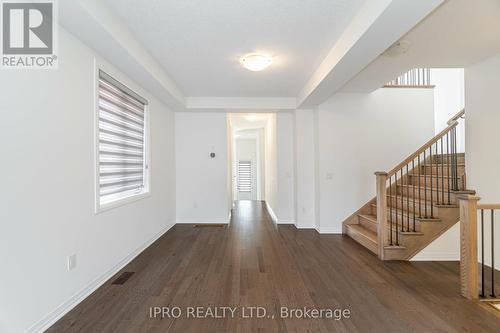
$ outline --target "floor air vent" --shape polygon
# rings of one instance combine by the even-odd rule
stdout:
[[[119,277],[112,282],[112,285],[122,285],[135,273],[133,272],[123,272]]]

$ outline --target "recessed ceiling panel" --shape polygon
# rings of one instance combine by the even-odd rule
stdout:
[[[338,39],[344,29],[366,0],[220,0],[104,0],[109,8],[129,27],[132,32],[165,68],[187,96],[262,97],[295,97]],[[250,72],[240,65],[240,56],[256,52],[273,56],[272,65],[260,72]]]

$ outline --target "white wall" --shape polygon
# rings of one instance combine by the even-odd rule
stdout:
[[[295,173],[296,195],[296,228],[315,228],[315,160],[315,143],[314,120],[314,114],[312,110],[295,110],[295,117],[294,131],[295,137]]]
[[[316,114],[318,149],[318,205],[319,230],[323,233],[342,233],[342,221],[375,196],[375,171],[387,171],[418,148],[434,135],[433,89],[400,89],[382,88],[370,94],[355,94],[343,93],[335,95],[319,107]]]
[[[265,166],[265,189],[264,198],[270,209],[270,212],[274,219],[277,219],[275,210],[277,209],[277,163],[276,159],[277,154],[276,131],[276,114],[270,114],[265,129],[264,138],[265,144],[264,162]]]
[[[431,70],[431,83],[435,85],[434,92],[435,134],[438,133],[447,127],[447,122],[457,113],[464,108],[465,104],[464,81],[464,68],[435,68]],[[418,261],[441,260],[459,260],[459,234],[460,230],[459,223],[444,233],[415,256],[412,260]],[[458,152],[465,152],[465,122],[461,120],[457,128],[457,148]]]
[[[410,260],[414,261],[456,261],[460,259],[460,224],[458,223],[452,227],[440,236],[421,251]]]
[[[447,122],[461,110],[464,108],[465,104],[464,81],[464,68],[436,68],[431,70],[431,83],[435,85],[434,92],[435,133],[438,133],[447,127]],[[459,152],[465,152],[464,123],[462,120],[457,128],[457,148]]]
[[[66,32],[60,29],[59,40],[59,68],[55,70],[16,70],[2,71],[0,78],[2,115],[0,137],[3,162],[0,166],[2,180],[0,226],[0,332],[21,332],[29,330],[40,331],[94,289],[153,240],[171,227],[175,218],[174,114],[147,92],[142,90],[122,74],[108,67],[108,72],[149,100],[151,128],[151,196],[99,214],[94,213],[95,189],[94,173],[95,169],[94,129],[95,121],[95,53]],[[66,270],[67,255],[77,254],[77,267],[71,271]]]
[[[230,209],[228,198],[228,143],[226,114],[214,112],[180,112],[175,114],[176,178],[176,203],[177,223],[227,223]],[[216,154],[215,158],[210,157],[211,151]]]
[[[500,72],[499,57],[494,57],[465,69],[465,81],[462,69],[433,69],[431,77],[438,93],[436,104],[439,108],[436,112],[436,120],[441,123],[436,125],[436,131],[440,131],[445,127],[444,123],[455,114],[454,108],[462,108],[465,102],[466,112],[466,118],[459,126],[457,131],[458,151],[466,151],[467,187],[476,190],[483,202],[500,202],[499,180],[497,180],[495,163],[500,162],[500,155],[486,143],[500,140],[495,123],[499,120],[498,107],[498,87],[500,83],[498,76]],[[437,239],[412,259],[414,260],[460,260],[460,228],[458,223]],[[488,252],[486,258],[488,263],[490,256]],[[500,230],[496,237],[500,240]],[[466,82],[464,91],[462,82]],[[485,226],[489,227],[488,218]],[[489,211],[485,216],[489,218]],[[500,253],[498,248],[496,253]],[[496,264],[500,265],[500,261]]]
[[[276,152],[277,168],[277,204],[275,213],[278,219],[278,223],[289,224],[296,224],[295,213],[295,182],[294,175],[295,171],[294,139],[294,114],[291,112],[280,112],[276,114],[276,142],[277,148]]]
[[[431,71],[431,84],[435,85],[434,92],[435,131],[436,135],[438,133],[447,127],[447,121],[449,120],[465,106],[464,79],[464,68],[433,68]]]
[[[469,188],[477,191],[477,195],[481,198],[480,203],[500,203],[500,179],[499,175],[500,153],[498,146],[500,139],[500,132],[498,128],[500,121],[500,54],[492,57],[465,69],[466,122],[466,148],[467,156],[466,161],[467,183]],[[500,212],[496,211],[496,217],[497,225],[495,234],[496,246],[496,267],[500,267],[500,227],[498,227],[500,220]],[[487,252],[485,260],[488,264],[491,258]],[[486,240],[490,238],[489,231],[486,231]],[[488,217],[490,213],[488,211],[484,213]],[[489,221],[485,224],[489,229]]]

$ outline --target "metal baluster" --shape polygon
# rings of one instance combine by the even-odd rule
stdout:
[[[393,243],[393,237],[392,233],[393,227],[392,207],[392,177],[391,175],[389,178],[389,201],[389,210],[390,228],[390,244],[392,247]]]
[[[401,231],[405,231],[403,230],[404,226],[403,209],[404,205],[403,196],[404,183],[403,176],[403,167],[400,171],[400,178],[402,191],[401,196]],[[407,197],[408,195],[409,194],[407,190]]]
[[[495,297],[495,277],[494,248],[494,211],[495,210],[491,209],[491,281],[491,295],[489,296]]]
[[[413,190],[413,232],[417,231],[415,229],[416,210],[415,203],[416,202],[415,197],[415,163],[414,165],[415,160],[413,158],[412,163],[412,172],[413,178],[412,176]]]
[[[417,158],[418,167],[419,167],[418,186],[418,190],[419,198],[418,196],[419,210],[419,217],[422,217],[422,213],[421,198],[421,184],[422,166],[420,162],[420,153]],[[414,202],[416,199],[417,198],[414,198]]]
[[[452,140],[452,174],[453,190],[456,191],[458,190],[458,184],[457,180],[458,180],[457,176],[458,170],[457,171],[456,141],[456,128],[455,126],[452,130],[451,134]]]
[[[394,176],[395,177],[396,191],[395,190],[396,194],[395,201],[394,201],[396,205],[395,206],[395,215],[396,225],[394,230],[396,231],[395,234],[396,242],[396,246],[399,246],[398,231],[397,214],[398,197],[397,196],[397,171]],[[391,228],[391,236],[393,231]]]
[[[446,173],[448,181],[447,196],[448,194],[448,205],[452,204],[451,203],[450,195],[450,191],[452,186],[452,184],[450,176],[450,142],[449,140],[450,136],[448,131],[446,135],[447,139],[447,171]]]
[[[454,142],[455,168],[455,188],[458,192],[459,189],[458,182],[458,157],[457,144],[456,129],[456,125],[453,129],[454,137]]]
[[[432,149],[432,144],[430,147],[430,161],[431,165],[430,170],[430,197],[431,203],[430,201],[431,218],[433,218],[433,173],[434,163]]]
[[[445,199],[444,188],[444,157],[443,142],[443,138],[442,136],[440,140],[441,156],[441,191],[442,189],[441,196],[441,204],[444,204]],[[449,184],[448,185],[449,187]]]
[[[484,209],[481,209],[481,297],[485,297],[485,270],[484,265],[485,267],[484,256]]]
[[[451,149],[451,154],[450,159],[451,157],[451,162],[450,169],[452,186],[452,190],[455,190],[455,186],[454,177],[455,177],[454,172],[455,168],[454,167],[454,143],[453,130],[450,131]]]
[[[407,197],[407,227],[406,231],[409,231],[410,227],[409,226],[410,222],[409,205],[409,194]],[[407,186],[409,186],[410,181],[408,169],[409,167],[408,163],[406,166],[406,172]],[[409,187],[408,188],[407,188],[409,192]],[[414,189],[413,185],[412,186]]]
[[[426,186],[427,180],[427,171],[426,169],[428,164],[427,163],[426,155],[426,151],[425,149],[423,153],[424,165],[424,195],[425,213],[425,218],[427,218],[428,217],[427,212],[427,190]]]

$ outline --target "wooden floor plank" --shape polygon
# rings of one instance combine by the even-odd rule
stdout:
[[[314,230],[298,230],[292,226],[278,226],[274,224],[263,203],[243,201],[237,202],[230,225],[225,228],[195,228],[191,225],[176,225],[116,275],[50,328],[49,332],[297,332],[498,332],[500,328],[500,315],[480,305],[460,297],[458,267],[458,262],[382,262],[363,247],[347,237],[340,235],[320,235]],[[179,307],[183,309],[189,306],[262,306],[276,317],[245,319],[238,315],[234,318],[213,319],[163,318],[149,318],[150,306]],[[351,318],[338,321],[331,319],[287,319],[278,317],[281,306],[296,308],[343,308],[351,310]],[[135,272],[123,285],[112,285],[112,281],[124,271]]]

